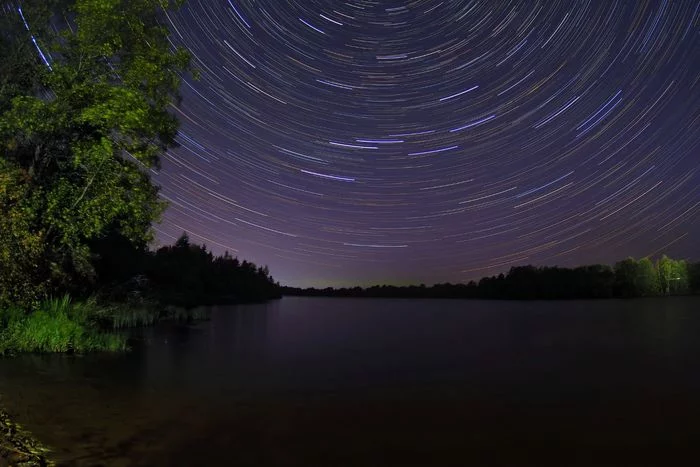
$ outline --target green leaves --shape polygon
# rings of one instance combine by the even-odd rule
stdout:
[[[665,295],[674,294],[681,294],[688,293],[689,283],[689,274],[687,262],[683,260],[674,260],[664,255],[656,262],[656,267],[658,274],[658,278],[661,289]]]
[[[44,231],[36,228],[38,212],[37,206],[41,204],[40,195],[30,190],[27,174],[0,158],[0,220],[0,309],[16,303],[30,308],[36,305],[46,289],[46,282],[41,271],[40,262],[46,251]]]
[[[0,224],[3,228],[0,261],[1,284],[34,284],[37,297],[53,288],[63,288],[91,277],[89,242],[114,228],[134,242],[151,239],[150,225],[161,215],[164,206],[145,169],[158,166],[160,155],[174,143],[178,122],[168,111],[169,104],[178,101],[181,75],[189,70],[189,54],[182,49],[173,50],[168,39],[168,31],[162,22],[163,8],[171,8],[176,2],[160,0],[51,0],[26,7],[24,14],[30,29],[30,35],[14,10],[0,12],[0,23],[8,28],[0,34],[0,66],[4,73],[0,80],[0,151],[0,179],[6,186],[0,189]],[[51,57],[51,70],[38,58],[36,50],[26,44],[31,34],[36,37],[46,55]]]
[[[620,296],[630,297],[678,294],[684,294],[689,292],[692,278],[686,260],[674,260],[663,254],[654,265],[649,258],[643,258],[637,261],[633,258],[628,258],[615,264],[616,288]]]

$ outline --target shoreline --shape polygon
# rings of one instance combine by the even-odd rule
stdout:
[[[56,465],[46,457],[50,450],[45,447],[20,425],[12,420],[8,413],[0,406],[0,467],[11,466],[38,467],[46,467]]]

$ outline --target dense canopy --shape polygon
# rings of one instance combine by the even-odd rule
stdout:
[[[159,22],[166,7],[174,6],[174,2],[151,0],[127,1],[115,0],[5,2],[0,15],[0,181],[0,300],[30,303],[53,291],[69,289],[90,279],[94,273],[89,242],[113,230],[136,243],[149,241],[152,221],[156,220],[164,208],[147,170],[158,165],[160,155],[174,143],[178,120],[169,112],[169,105],[179,99],[180,74],[189,68],[189,54],[182,49],[175,49],[168,40],[168,29]]]

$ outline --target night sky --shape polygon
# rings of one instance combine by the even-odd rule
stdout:
[[[184,231],[217,253],[229,252],[270,268],[275,279],[286,285],[311,286],[464,282],[524,264],[572,266],[666,253],[677,258],[700,260],[700,2],[696,0],[632,1],[600,0],[574,1],[450,1],[190,0],[180,12],[168,15],[174,42],[189,48],[202,78],[183,83],[183,100],[174,111],[181,121],[180,147],[164,156],[162,170],[154,176],[170,206],[157,230],[160,243],[170,243]]]

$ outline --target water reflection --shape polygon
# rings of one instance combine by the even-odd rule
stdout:
[[[692,298],[615,301],[551,302],[508,302],[288,298],[269,304],[215,308],[210,322],[189,326],[166,326],[140,331],[142,345],[126,355],[26,356],[0,361],[0,402],[56,451],[57,457],[68,465],[175,465],[214,465],[231,465],[232,460],[249,465],[293,465],[289,458],[310,460],[299,465],[343,465],[339,452],[363,465],[385,451],[387,446],[371,442],[392,433],[397,458],[429,453],[460,451],[466,439],[481,439],[470,452],[489,445],[521,446],[523,438],[533,445],[564,433],[576,433],[568,442],[575,448],[598,445],[614,450],[632,442],[641,454],[646,444],[687,437],[694,431],[688,426],[700,412],[696,396],[700,391],[700,300]],[[655,425],[667,427],[664,435],[652,431]]]

